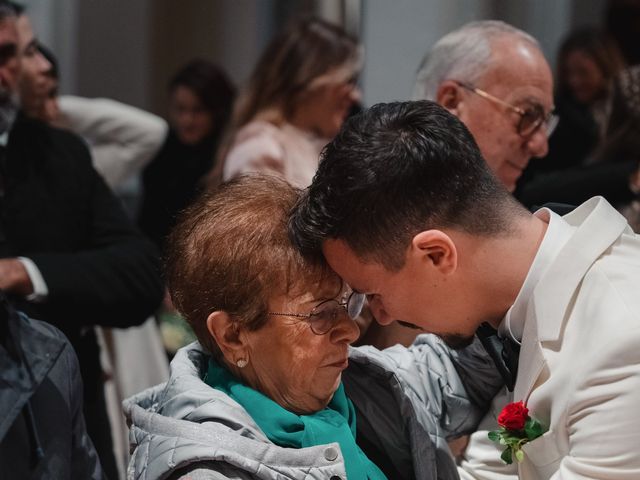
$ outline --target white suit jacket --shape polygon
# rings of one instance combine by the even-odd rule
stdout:
[[[462,479],[498,479],[519,477],[523,479],[587,479],[640,480],[640,237],[633,233],[622,216],[603,199],[597,196],[563,218],[577,229],[537,284],[527,305],[517,379],[513,394],[497,398],[493,408],[480,428],[497,429],[496,416],[507,401],[525,400],[532,416],[549,428],[545,434],[524,446],[525,457],[522,463],[505,466],[499,459],[502,448],[488,440],[486,430],[473,433],[460,473]]]
[[[124,182],[140,171],[150,162],[161,147],[167,135],[168,125],[162,118],[134,107],[106,98],[88,98],[66,95],[57,99],[61,115],[60,126],[69,129],[86,140],[90,147],[94,167],[112,189],[122,187]]]

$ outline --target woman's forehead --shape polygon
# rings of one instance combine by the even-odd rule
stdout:
[[[310,299],[325,299],[338,297],[344,289],[344,285],[340,277],[334,272],[325,268],[322,272],[316,272],[312,273],[308,272],[308,274],[305,278],[293,283],[288,290],[289,295],[296,296],[300,296],[304,295]]]

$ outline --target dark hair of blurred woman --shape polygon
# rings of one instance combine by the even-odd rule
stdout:
[[[218,143],[229,118],[235,96],[235,88],[223,70],[207,60],[197,59],[188,63],[173,76],[168,85],[169,101],[169,121],[170,129],[164,145],[143,173],[144,194],[139,214],[139,223],[142,230],[160,247],[173,224],[176,214],[187,206],[199,191],[202,177],[212,168]]]
[[[605,33],[593,28],[586,28],[577,31],[568,37],[561,45],[558,56],[558,77],[557,82],[559,95],[569,95],[577,102],[583,104],[589,104],[608,95],[614,77],[624,68],[624,61],[612,40]]]

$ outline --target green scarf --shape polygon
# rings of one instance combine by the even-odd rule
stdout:
[[[303,448],[337,442],[340,446],[345,462],[346,473],[349,480],[387,480],[382,472],[374,463],[369,460],[356,443],[356,414],[352,403],[346,396],[342,382],[328,405],[325,409],[310,415],[298,415],[285,409],[261,393],[243,384],[226,369],[210,358],[207,373],[204,380],[208,385],[223,392],[242,405],[252,418],[272,442],[282,447]]]

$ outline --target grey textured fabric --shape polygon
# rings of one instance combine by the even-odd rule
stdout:
[[[0,407],[3,413],[0,422],[0,477],[10,479],[26,478],[33,479],[87,479],[98,480],[103,478],[102,470],[94,447],[87,433],[82,412],[82,386],[77,358],[73,349],[64,335],[55,327],[44,322],[30,319],[21,313],[15,312],[0,293],[0,382]]]
[[[171,376],[168,382],[140,393],[124,402],[125,413],[131,424],[130,439],[133,452],[127,478],[144,480],[165,479],[346,479],[344,461],[337,443],[299,449],[283,448],[271,443],[242,407],[223,393],[209,387],[201,379],[206,371],[208,356],[197,342],[180,350],[171,364]],[[351,349],[350,365],[343,375],[346,390],[358,411],[358,433],[387,455],[403,479],[458,479],[455,464],[445,440],[473,430],[491,399],[502,383],[490,360],[478,342],[459,352],[452,352],[435,337],[423,334],[411,348],[395,347],[381,352],[369,346]],[[460,378],[466,382],[466,391]]]

